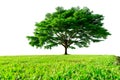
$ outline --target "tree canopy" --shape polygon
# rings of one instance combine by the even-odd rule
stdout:
[[[65,49],[65,54],[67,54],[67,50],[68,48],[75,49],[75,46],[82,47],[88,47],[90,44],[90,42],[99,42],[105,40],[110,33],[109,34],[108,30],[103,27],[103,23],[102,21],[104,20],[104,16],[100,14],[94,14],[92,10],[91,12],[90,9],[86,7],[82,8],[77,7],[73,7],[69,9],[65,9],[62,7],[57,7],[55,12],[51,13],[47,13],[44,20],[41,21],[36,23],[35,25],[36,27],[34,31],[34,36],[27,36],[28,40],[29,40],[29,44],[32,46],[37,46],[35,47],[40,48],[44,47],[46,49],[50,49],[55,46],[62,45]]]

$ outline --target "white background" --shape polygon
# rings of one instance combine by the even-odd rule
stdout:
[[[33,32],[35,28],[35,22],[39,22],[44,19],[45,14],[49,12],[53,12],[57,6],[62,6],[66,9],[73,7],[77,7],[78,6],[82,8],[82,7],[86,6],[92,10],[96,13],[101,14],[105,16],[104,22],[104,26],[112,35],[108,37],[105,41],[98,43],[91,44],[89,48],[78,48],[74,50],[69,49],[68,52],[68,53],[73,54],[107,54],[120,55],[120,12],[120,5],[119,0],[0,0],[0,55],[26,55],[45,54],[63,54],[64,52],[64,48],[61,46],[54,48],[51,50],[38,49],[31,47],[28,43],[26,36],[31,35],[33,35]]]

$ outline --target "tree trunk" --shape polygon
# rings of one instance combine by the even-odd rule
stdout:
[[[67,55],[67,47],[65,47],[65,55]]]
[[[65,46],[64,44],[65,51],[65,55],[67,55],[67,51],[68,45],[67,46],[68,41],[66,40],[64,40],[64,42]]]

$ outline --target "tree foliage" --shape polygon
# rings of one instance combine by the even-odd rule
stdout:
[[[92,10],[91,12],[90,9],[86,7],[85,7],[81,9],[78,7],[73,7],[70,9],[65,9],[62,7],[57,7],[55,12],[51,13],[47,13],[44,20],[36,23],[35,25],[36,27],[34,31],[34,36],[27,36],[30,45],[35,46],[38,48],[41,47],[39,48],[43,47],[47,49],[51,49],[52,47],[60,45],[64,46],[65,50],[65,54],[67,54],[67,48],[70,48],[75,49],[75,45],[79,47],[88,47],[90,44],[90,42],[98,42],[102,41],[107,38],[108,34],[109,36],[110,34],[107,29],[106,30],[103,26],[103,22],[104,16],[99,14],[94,14]]]

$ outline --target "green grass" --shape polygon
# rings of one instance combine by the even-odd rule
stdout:
[[[45,55],[43,56],[6,56],[0,57],[0,80],[120,80],[120,66],[114,64],[115,60],[115,57],[112,55],[75,55]]]

